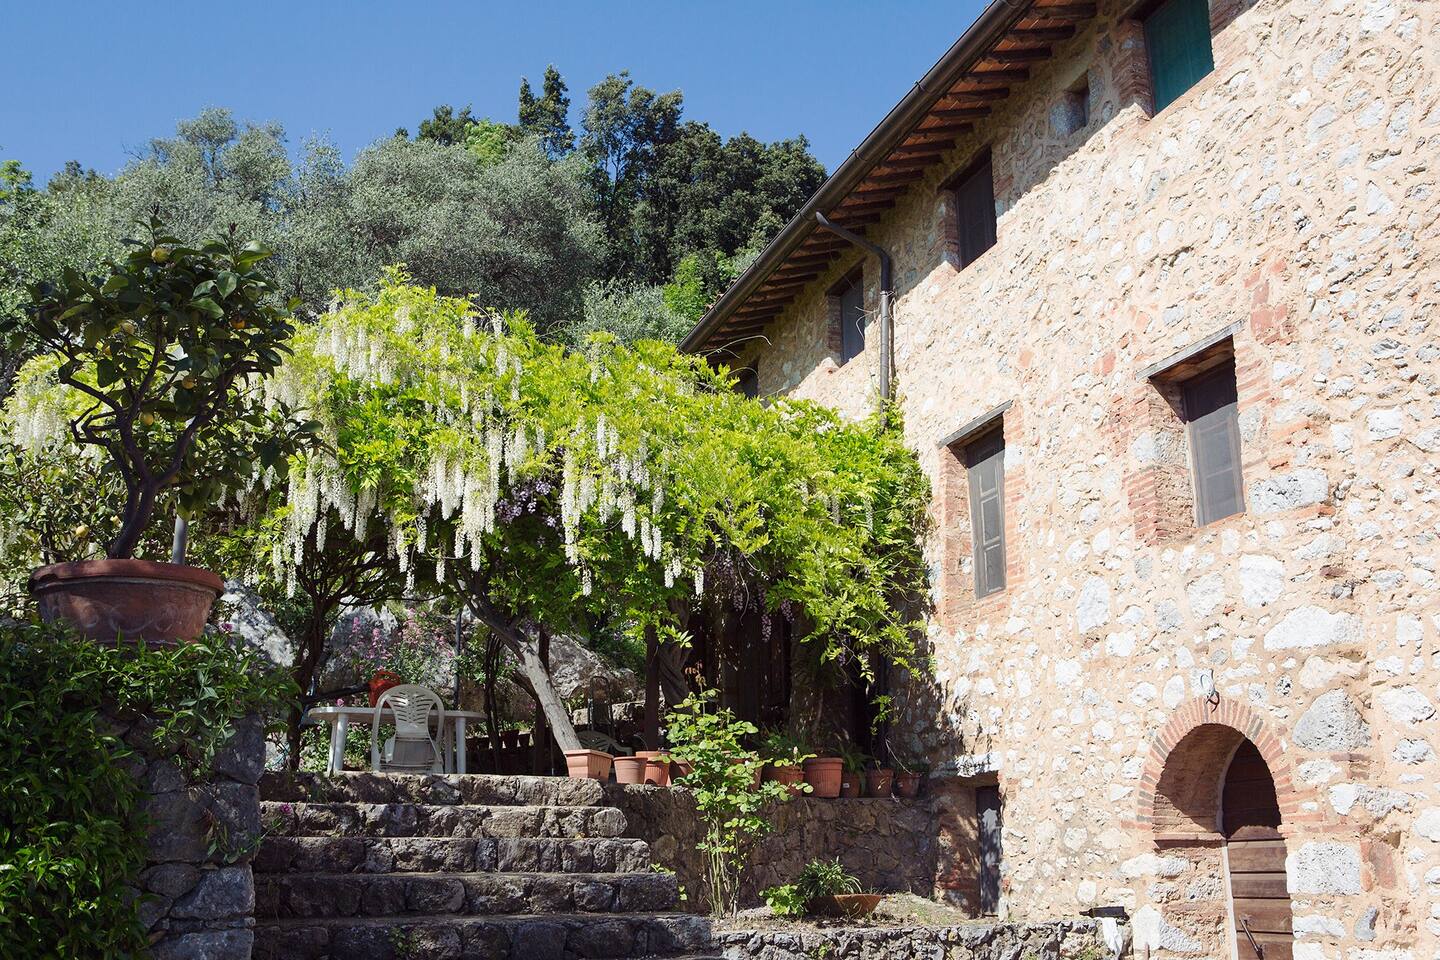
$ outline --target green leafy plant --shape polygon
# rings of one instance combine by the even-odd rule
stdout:
[[[136,918],[137,900],[119,894],[145,863],[145,826],[141,813],[142,788],[129,768],[133,753],[110,724],[112,719],[149,732],[143,748],[147,755],[172,757],[190,781],[201,779],[241,716],[272,710],[293,692],[283,675],[265,673],[254,653],[234,647],[224,637],[160,650],[125,644],[103,647],[48,626],[0,627],[0,900],[0,956],[132,956],[145,952],[146,938]],[[213,835],[210,843],[221,857],[244,854],[248,840]]]
[[[848,743],[842,743],[838,750],[844,768],[847,773],[858,775],[863,774],[867,765],[873,758],[852,744]]]
[[[800,917],[806,914],[806,899],[802,893],[798,884],[790,883],[770,887],[761,892],[761,896],[774,915],[780,917]]]
[[[35,286],[27,315],[0,321],[13,349],[36,352],[11,406],[22,436],[38,447],[67,441],[96,451],[125,487],[119,527],[105,549],[109,558],[133,557],[153,517],[161,494],[169,494],[187,515],[215,503],[265,470],[279,468],[305,437],[308,427],[291,421],[285,408],[267,405],[257,383],[279,365],[294,327],[289,310],[277,304],[274,286],[259,265],[271,254],[258,243],[241,243],[233,234],[192,249],[170,234],[158,217],[151,217],[144,239],[126,241],[132,252],[108,265],[107,276],[92,280],[67,267],[59,281]]]
[[[667,733],[670,757],[691,765],[691,772],[680,779],[679,784],[693,790],[697,811],[705,829],[705,838],[697,845],[706,858],[706,890],[711,910],[715,915],[734,915],[738,910],[740,883],[754,845],[772,829],[771,820],[762,813],[768,805],[789,800],[789,792],[779,784],[758,778],[765,761],[755,752],[744,747],[743,740],[758,733],[753,724],[737,719],[730,710],[714,707],[715,691],[711,690],[690,697],[668,714]]]
[[[760,748],[771,764],[778,766],[797,766],[815,756],[803,740],[782,728],[774,728],[765,732]]]

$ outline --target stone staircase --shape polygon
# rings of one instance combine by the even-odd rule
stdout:
[[[384,776],[362,773],[328,777],[319,775],[267,776],[261,782],[263,839],[255,860],[255,960],[571,960],[575,958],[698,957],[711,947],[709,924],[704,917],[676,912],[679,891],[673,875],[652,869],[646,841],[627,837],[623,812],[607,805],[599,782],[558,778],[475,776]]]

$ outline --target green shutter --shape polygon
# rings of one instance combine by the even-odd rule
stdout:
[[[1208,0],[1166,0],[1146,18],[1144,24],[1146,45],[1150,63],[1154,111],[1159,112],[1214,69]]]

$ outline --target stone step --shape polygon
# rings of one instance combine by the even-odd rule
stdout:
[[[709,920],[698,915],[674,914],[569,914],[475,917],[457,915],[275,920],[256,919],[253,960],[407,960],[424,957],[428,960],[574,960],[578,958],[675,958],[710,949]]]
[[[385,874],[393,871],[450,872],[553,872],[606,873],[644,871],[651,866],[649,845],[643,840],[616,838],[454,838],[345,836],[341,837],[268,836],[262,841],[253,865],[257,874],[296,872]]]
[[[678,887],[674,874],[651,872],[596,874],[525,873],[396,873],[382,874],[268,874],[255,877],[256,917],[271,918],[391,916],[413,914],[501,915],[567,913],[658,912],[673,910],[678,903]]]
[[[267,801],[261,803],[261,822],[267,834],[285,836],[456,837],[567,837],[621,837],[626,829],[626,818],[618,808],[592,806],[459,806],[404,803],[382,804],[358,803],[306,803]]]
[[[561,777],[474,775],[411,775],[350,772],[333,775],[307,772],[285,773],[269,772],[259,780],[263,800],[298,802],[411,803],[446,805],[596,806],[604,804],[604,788],[600,781]]]

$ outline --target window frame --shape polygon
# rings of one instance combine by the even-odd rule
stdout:
[[[1230,357],[1175,384],[1181,395],[1189,462],[1195,525],[1202,528],[1246,512],[1242,450],[1238,418],[1238,388],[1235,376],[1234,357]],[[1208,455],[1201,452],[1206,449],[1201,434],[1211,426],[1199,427],[1200,420],[1217,415],[1221,418],[1216,422],[1223,428],[1229,451],[1236,509],[1220,514],[1205,484]],[[1202,413],[1198,396],[1200,389],[1217,381],[1228,385],[1230,400]]]
[[[952,209],[955,232],[956,255],[959,261],[959,269],[963,270],[978,260],[998,243],[998,215],[996,209],[995,184],[992,152],[988,147],[983,150],[965,167],[944,183],[943,188],[948,193]],[[967,227],[969,221],[966,188],[977,181],[983,172],[989,175],[985,178],[988,185],[988,202],[976,206],[986,212],[986,239],[978,249],[971,249]]]
[[[1002,417],[992,426],[987,426],[962,442],[958,451],[965,470],[971,529],[971,551],[975,597],[981,599],[1003,592],[1008,586],[1008,538],[1006,534],[1006,517],[1004,464],[1006,448]],[[985,470],[993,470],[997,530],[991,540],[986,539],[984,508],[987,496],[983,488]],[[999,551],[998,582],[991,580],[988,552],[994,547]]]
[[[1140,26],[1143,38],[1146,62],[1146,76],[1149,86],[1151,116],[1157,115],[1174,103],[1180,100],[1203,79],[1215,71],[1213,40],[1211,28],[1209,0],[1156,0],[1142,6],[1134,15]],[[1152,29],[1155,18],[1161,11],[1186,3],[1203,4],[1205,8],[1205,26],[1203,31],[1210,68],[1195,76],[1186,86],[1178,90],[1163,103],[1159,101],[1160,86],[1157,82],[1157,71]]]
[[[835,313],[839,331],[837,348],[840,365],[844,365],[864,353],[867,344],[865,334],[869,317],[865,309],[864,262],[858,264],[831,287],[827,295],[835,299]],[[858,345],[847,339],[846,299],[852,293],[855,298],[855,305],[859,322],[853,336],[858,338]],[[849,348],[855,346],[852,353]]]

